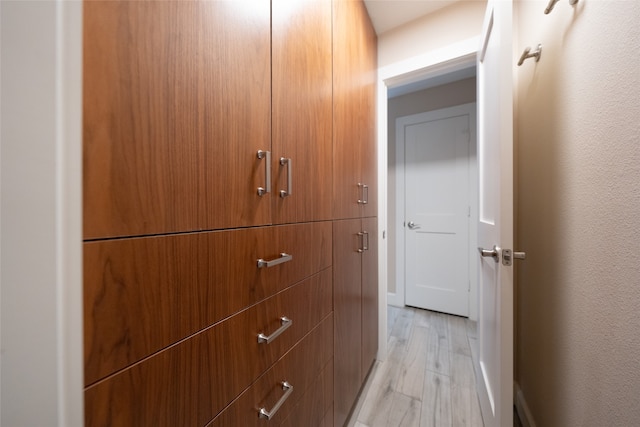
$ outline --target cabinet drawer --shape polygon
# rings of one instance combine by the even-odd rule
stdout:
[[[321,222],[272,227],[84,243],[84,340],[85,384],[89,385],[104,377],[199,331],[331,265],[331,222]],[[270,267],[258,268],[257,259],[278,259],[280,253],[291,254],[292,260]]]
[[[316,328],[260,378],[236,400],[213,420],[207,427],[232,427],[241,426],[246,427],[277,426],[283,424],[295,426],[311,426],[319,423],[326,409],[332,402],[333,365],[331,361],[333,354],[332,331],[333,319],[330,315]],[[271,411],[281,398],[284,402],[270,420],[259,417],[258,411],[262,408]],[[294,389],[285,399],[282,384],[286,380]],[[297,421],[318,419],[314,424]],[[326,386],[330,383],[331,387]]]
[[[301,398],[292,412],[280,425],[282,427],[292,427],[307,426],[324,427],[326,420],[325,418],[330,412],[331,422],[333,419],[332,405],[333,401],[333,360],[331,360]]]
[[[203,425],[208,422],[290,349],[332,311],[332,272],[330,268],[280,293],[126,369],[87,388],[85,392],[86,426],[151,426]],[[280,327],[280,318],[284,315],[292,320],[292,325],[270,343],[258,343],[258,333],[271,334]],[[332,355],[333,343],[322,341],[323,345],[315,350],[319,355],[325,352]]]

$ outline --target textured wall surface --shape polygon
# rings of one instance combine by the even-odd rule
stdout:
[[[562,0],[548,16],[543,14],[547,0],[518,2],[516,12],[519,50],[542,43],[544,51],[538,64],[529,60],[516,69],[517,88],[516,153],[517,181],[516,185],[517,205],[516,233],[519,249],[527,252],[527,258],[517,269],[517,379],[537,426],[631,426],[640,423],[640,67],[640,2],[628,0],[609,1],[582,0],[574,7]]]

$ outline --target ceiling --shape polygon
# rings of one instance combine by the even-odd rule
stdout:
[[[367,9],[377,34],[379,35],[385,32],[445,7],[462,0],[364,0]]]

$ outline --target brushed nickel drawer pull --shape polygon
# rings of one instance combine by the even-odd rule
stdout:
[[[261,196],[271,191],[271,152],[269,151],[258,150],[257,154],[257,158],[261,160],[266,158],[265,167],[265,187],[258,187],[257,192],[258,195]]]
[[[362,198],[358,200],[358,204],[368,204],[369,189],[368,185],[362,183],[358,183],[358,188],[359,186],[362,190]]]
[[[285,392],[283,395],[271,410],[270,412],[265,408],[260,408],[259,413],[259,418],[261,418],[269,420],[273,417],[283,404],[289,397],[293,391],[293,386],[286,381],[281,382],[282,388]]]
[[[281,327],[276,330],[273,334],[267,336],[262,333],[258,334],[258,343],[269,343],[280,335],[287,329],[292,325],[292,320],[284,316],[280,318],[281,322]]]
[[[369,233],[366,231],[361,231],[363,232],[358,232],[357,235],[363,239],[361,239],[362,243],[362,247],[357,250],[358,253],[362,253],[365,251],[369,250]],[[365,241],[365,236],[366,238],[366,244]]]
[[[280,157],[280,165],[282,166],[287,165],[287,190],[280,190],[280,197],[284,198],[288,196],[292,195],[292,159],[288,158]]]
[[[262,258],[257,260],[257,266],[258,268],[262,268],[267,267],[267,268],[275,266],[292,260],[292,255],[290,255],[286,253],[281,253],[279,257],[273,260],[267,261],[263,259]]]

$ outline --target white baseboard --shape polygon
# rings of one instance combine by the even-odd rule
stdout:
[[[404,307],[404,303],[403,296],[397,293],[392,293],[388,292],[387,295],[387,304],[392,306],[399,307]]]
[[[518,383],[514,381],[515,407],[523,427],[536,427],[536,424],[534,420],[523,393]]]

